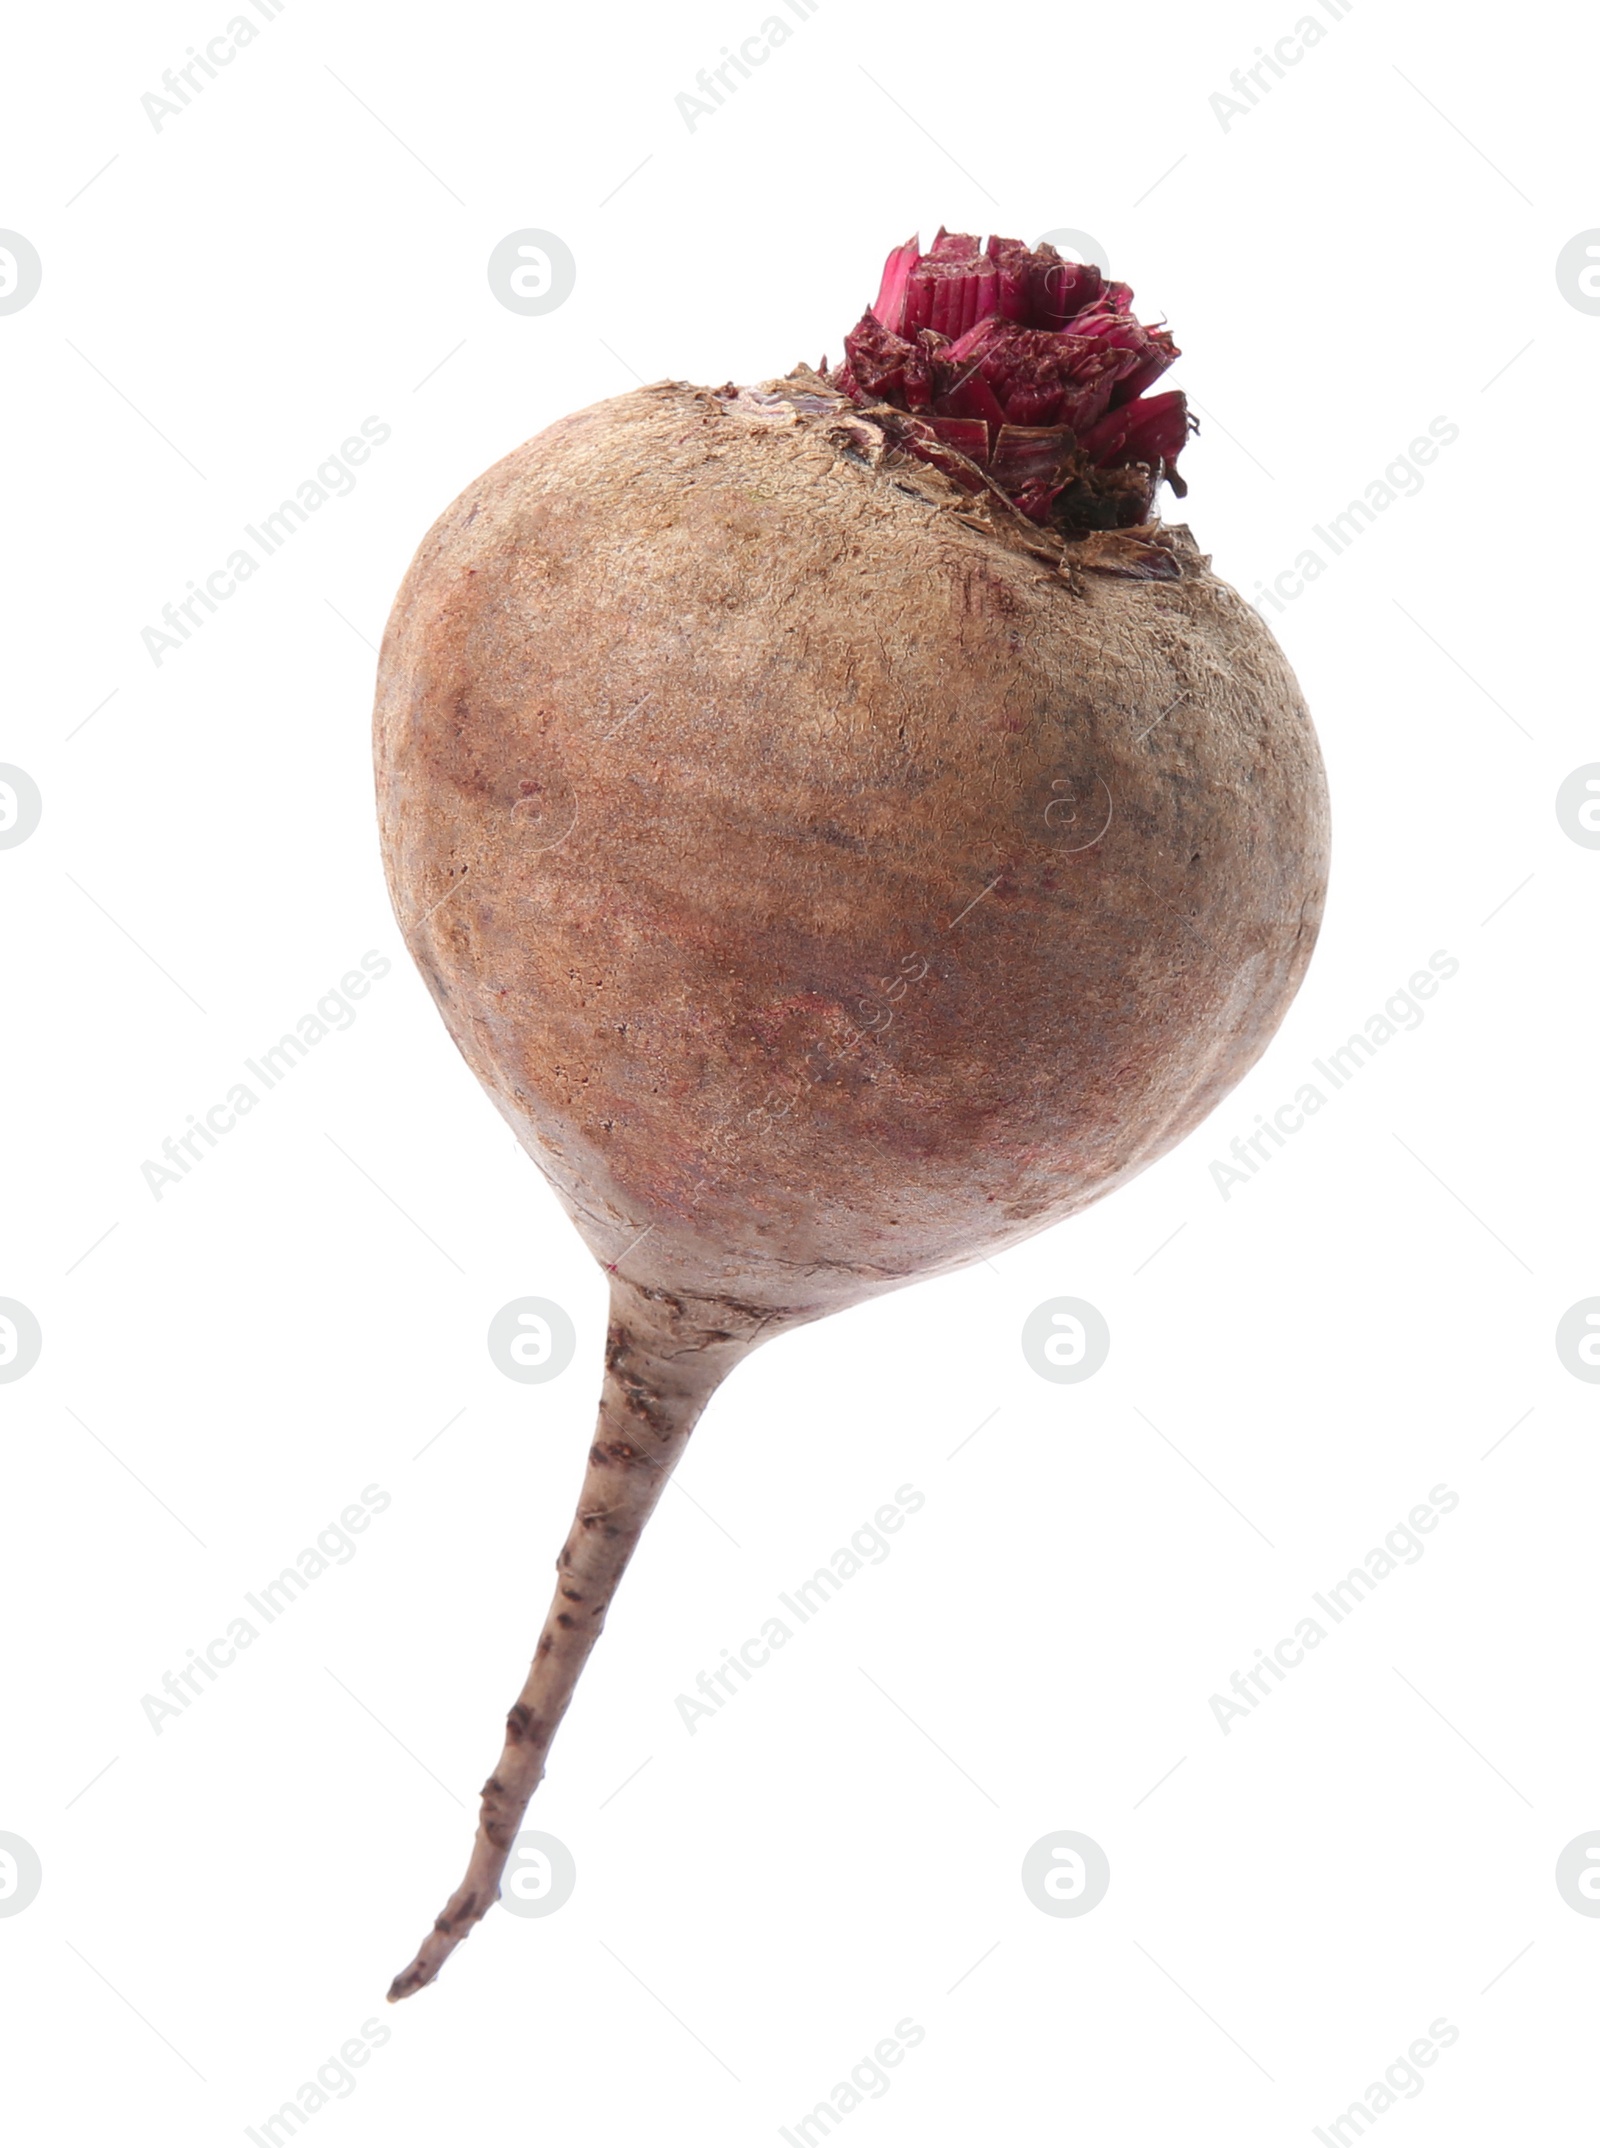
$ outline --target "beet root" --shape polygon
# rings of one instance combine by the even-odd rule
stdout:
[[[1328,813],[1317,743],[1292,674],[1259,616],[1212,573],[1185,530],[1157,524],[1063,535],[897,437],[896,418],[805,369],[753,391],[664,382],[567,417],[493,467],[439,519],[410,568],[383,642],[375,730],[383,851],[401,930],[458,1046],[611,1277],[612,1314],[600,1425],[549,1616],[484,1804],[468,1876],[390,1997],[418,1989],[489,1906],[549,1745],[637,1537],[707,1398],[739,1357],[787,1328],[1014,1243],[1068,1216],[1157,1159],[1199,1122],[1260,1055],[1300,982],[1321,920]]]
[[[528,1802],[542,1777],[549,1746],[600,1631],[614,1590],[704,1405],[720,1381],[750,1346],[749,1337],[708,1332],[684,1320],[673,1307],[650,1302],[615,1280],[598,1426],[574,1520],[557,1562],[557,1588],[524,1687],[507,1718],[504,1751],[481,1795],[480,1821],[467,1873],[408,1968],[394,1979],[387,1997],[397,2001],[433,1980],[445,1959],[498,1898],[500,1880]]]

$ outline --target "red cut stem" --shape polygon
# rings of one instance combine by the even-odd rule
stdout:
[[[394,1979],[387,1997],[396,2002],[432,1982],[451,1953],[500,1896],[500,1882],[527,1806],[544,1773],[548,1753],[631,1556],[704,1407],[729,1370],[768,1332],[776,1319],[716,1301],[682,1301],[633,1287],[614,1276],[606,1364],[598,1425],[573,1523],[557,1562],[558,1583],[526,1681],[507,1719],[504,1751],[482,1794],[479,1824],[466,1874],[408,1967]]]
[[[881,324],[896,335],[904,334],[906,290],[909,276],[919,257],[918,239],[914,236],[891,253],[886,261],[879,293],[872,310]]]

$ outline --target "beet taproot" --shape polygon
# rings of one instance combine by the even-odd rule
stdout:
[[[941,254],[899,249],[837,375],[804,367],[755,389],[661,382],[566,417],[489,469],[434,525],[404,580],[383,642],[374,729],[382,848],[399,925],[461,1053],[551,1183],[610,1282],[611,1313],[598,1429],[545,1627],[489,1783],[467,1876],[389,1997],[419,1989],[489,1907],[553,1737],[633,1548],[709,1396],[750,1349],[803,1322],[1019,1242],[1100,1197],[1181,1141],[1259,1057],[1305,973],[1323,908],[1329,827],[1320,755],[1296,682],[1264,622],[1150,504],[1188,427],[1138,393],[1171,346],[1132,335],[1126,286],[1067,288],[1048,250],[961,241]],[[1108,319],[1119,371],[1040,339],[1074,343],[1072,300]],[[984,369],[1000,418],[941,414]],[[912,409],[891,337],[924,358],[929,392]],[[1087,404],[1070,405],[1076,364],[1099,384]],[[1001,395],[1012,395],[1043,424],[1015,426]]]

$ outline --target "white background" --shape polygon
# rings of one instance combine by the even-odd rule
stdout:
[[[42,1858],[39,1898],[0,1927],[5,2093],[19,2140],[227,2143],[272,2114],[368,2019],[392,2037],[303,2130],[317,2142],[776,2140],[907,2016],[926,2037],[840,2130],[850,2142],[1307,2140],[1443,2016],[1460,2036],[1375,2128],[1410,2143],[1584,2138],[1600,1929],[1556,1893],[1557,1852],[1597,1825],[1596,1393],[1557,1361],[1556,1320],[1600,1285],[1589,1111],[1595,853],[1561,832],[1556,787],[1600,753],[1592,649],[1595,318],[1562,299],[1556,254],[1600,218],[1593,178],[1594,34],[1549,7],[1478,14],[1360,4],[1226,130],[1208,100],[1294,24],[1298,4],[933,13],[831,0],[692,133],[673,99],[761,22],[765,0],[645,10],[290,5],[189,108],[154,131],[138,100],[229,15],[196,1],[13,21],[0,214],[44,259],[40,296],[0,324],[7,435],[1,753],[43,792],[39,832],[0,858],[10,1044],[1,1290],[38,1316],[44,1353],[0,1398],[5,1708],[0,1823]],[[1306,985],[1266,1058],[1207,1126],[1115,1199],[1017,1251],[779,1340],[717,1398],[626,1584],[529,1818],[572,1847],[578,1891],[547,1921],[493,1912],[432,1990],[394,2010],[381,1999],[464,1867],[476,1801],[543,1613],[592,1421],[605,1308],[601,1275],[449,1043],[391,922],[374,839],[368,736],[375,642],[413,546],[478,471],[561,413],[654,378],[756,379],[838,351],[892,243],[939,224],[982,232],[1090,231],[1186,351],[1177,375],[1204,414],[1182,517],[1247,595],[1441,416],[1461,437],[1274,625],[1308,694],[1329,764],[1337,844],[1328,921]],[[892,1548],[692,1738],[675,1701],[904,1483],[927,1497]],[[371,414],[393,428],[359,478],[158,668],[140,634]],[[394,964],[358,1012],[158,1203],[140,1170],[370,948]],[[1315,1655],[1225,1736],[1208,1702],[1438,1483],[1460,1506]],[[1224,1201],[1208,1168],[1439,948],[1460,971],[1292,1143]],[[358,1546],[157,1736],[140,1703],[371,1483],[393,1498]],[[1110,1362],[1083,1386],[1048,1386],[1020,1355],[1025,1315],[1057,1293],[1089,1298],[1111,1324]],[[569,1308],[580,1348],[554,1384],[513,1386],[484,1349],[492,1313],[525,1292]],[[486,257],[519,226],[559,232],[579,263],[571,301],[531,320],[495,302]],[[1070,1827],[1105,1846],[1112,1887],[1088,1917],[1041,1916],[1018,1881],[1028,1845]]]

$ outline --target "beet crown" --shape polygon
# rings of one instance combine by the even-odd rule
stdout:
[[[828,379],[860,406],[904,414],[890,424],[901,444],[972,490],[997,488],[1027,518],[1069,534],[1131,527],[1148,521],[1163,477],[1181,498],[1186,490],[1175,462],[1193,424],[1182,392],[1143,393],[1181,354],[1166,328],[1141,325],[1132,315],[1130,286],[1104,280],[1097,266],[1066,261],[1047,241],[1030,250],[1019,240],[945,232],[942,226],[927,254],[915,236],[889,254],[877,300],[845,338],[845,360]]]

